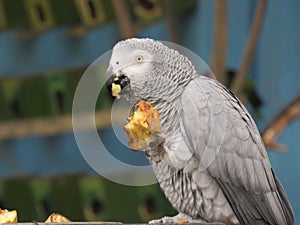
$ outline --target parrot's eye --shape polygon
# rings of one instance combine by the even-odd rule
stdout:
[[[140,55],[136,57],[136,62],[142,62],[143,60],[143,56],[140,56]]]

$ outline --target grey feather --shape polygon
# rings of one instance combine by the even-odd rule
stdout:
[[[211,106],[212,113],[206,117],[218,116],[223,117],[219,114],[225,113],[229,124],[225,126],[225,133],[221,148],[215,159],[208,168],[210,175],[214,177],[223,191],[225,196],[242,225],[251,224],[270,224],[275,225],[294,224],[294,220],[292,211],[285,194],[279,182],[273,174],[266,152],[254,122],[246,110],[238,100],[224,87],[215,81],[204,77],[200,77],[191,81],[198,85],[187,85],[186,92],[194,92],[197,90],[189,90],[189,87],[198,86],[205,90],[209,95],[208,100]],[[197,124],[198,117],[193,121],[185,121],[185,132],[192,137],[188,141],[192,140],[194,146],[196,146],[197,141],[200,137],[201,133],[195,131],[194,127],[189,124]],[[196,106],[187,104],[196,104],[196,101],[185,101],[184,115],[191,113],[189,108]],[[214,102],[219,101],[221,95],[224,98],[223,109],[218,108],[215,112]],[[197,146],[203,149],[197,149],[199,160],[203,155],[203,151],[204,147]],[[218,148],[220,142],[216,140],[209,143],[216,145],[211,147]],[[221,132],[214,129],[212,132]]]

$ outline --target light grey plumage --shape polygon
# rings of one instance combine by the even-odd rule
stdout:
[[[235,96],[226,88],[215,80],[199,75],[192,64],[186,57],[157,41],[149,39],[138,39],[134,38],[119,42],[113,50],[107,74],[123,74],[130,80],[130,84],[123,88],[126,92],[121,92],[127,99],[133,103],[140,100],[148,101],[158,108],[163,129],[160,139],[164,141],[158,145],[145,149],[159,183],[166,196],[174,207],[180,212],[189,216],[194,219],[201,219],[208,222],[222,222],[226,224],[255,224],[290,225],[294,224],[293,213],[284,190],[273,173],[266,151],[255,123],[245,108]]]

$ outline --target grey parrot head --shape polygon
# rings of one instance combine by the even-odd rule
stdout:
[[[117,43],[113,49],[109,65],[106,73],[107,81],[107,88],[111,91],[113,96],[120,96],[125,95],[128,100],[134,102],[143,99],[152,99],[159,98],[163,95],[176,95],[180,94],[181,87],[187,83],[196,72],[194,67],[187,57],[184,56],[177,51],[168,47],[161,42],[150,39],[131,38]],[[115,88],[118,90],[113,90]]]

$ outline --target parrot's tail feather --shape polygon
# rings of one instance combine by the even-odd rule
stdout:
[[[295,223],[295,219],[294,216],[293,211],[289,203],[286,193],[283,188],[281,184],[278,179],[274,176],[275,177],[275,181],[278,191],[279,196],[280,196],[282,208],[284,212],[287,222],[287,224],[291,225]]]

